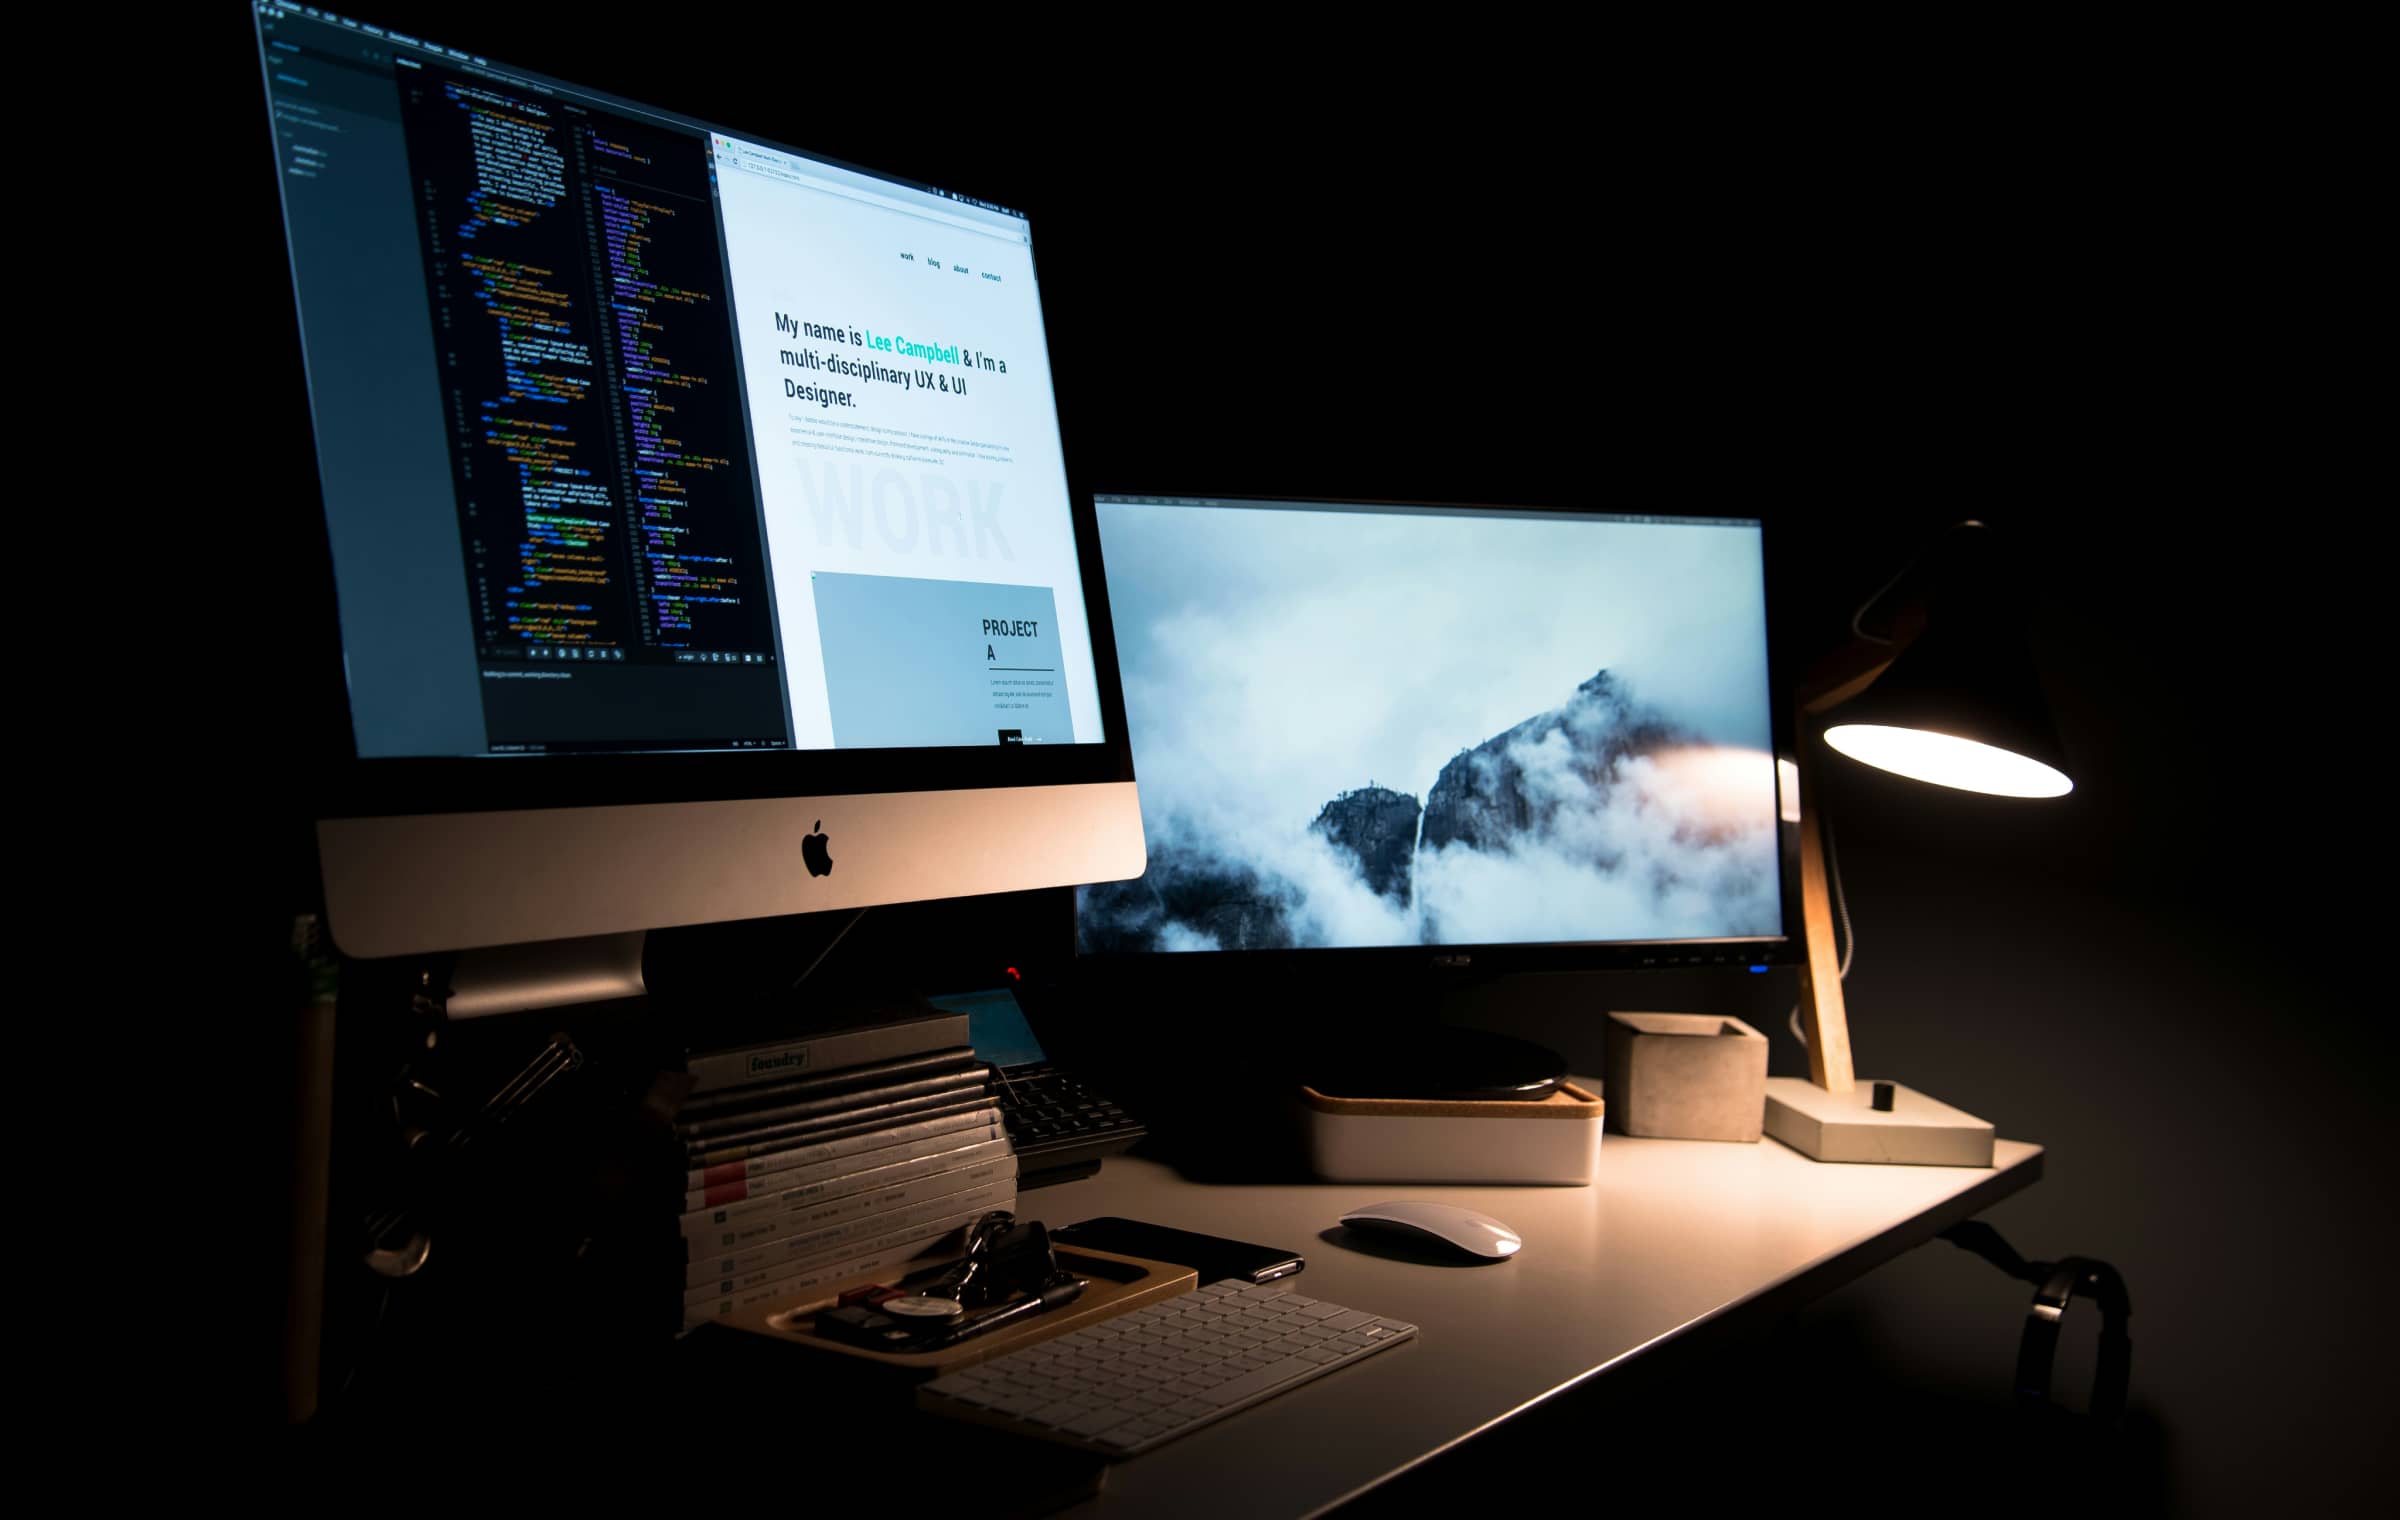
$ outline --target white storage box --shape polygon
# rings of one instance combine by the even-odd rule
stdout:
[[[1307,1147],[1312,1169],[1323,1180],[1347,1182],[1589,1185],[1596,1175],[1603,1132],[1604,1103],[1570,1081],[1546,1099],[1534,1102],[1338,1098],[1304,1086],[1301,1090]]]

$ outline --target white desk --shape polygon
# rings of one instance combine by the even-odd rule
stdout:
[[[1082,1515],[1305,1516],[1353,1496],[1507,1417],[1711,1319],[1738,1313],[1772,1313],[1826,1293],[2039,1179],[2040,1147],[2001,1140],[1993,1169],[1817,1164],[1769,1139],[1752,1146],[1607,1136],[1596,1183],[1586,1188],[1195,1184],[1153,1160],[1113,1157],[1098,1177],[1027,1194],[1019,1212],[1056,1224],[1112,1213],[1301,1251],[1309,1261],[1296,1290],[1420,1325],[1417,1338],[1109,1470],[1099,1497],[1065,1513]],[[1441,1267],[1362,1254],[1320,1238],[1349,1207],[1392,1197],[1442,1198],[1488,1213],[1517,1228],[1526,1242],[1517,1258],[1489,1266]]]

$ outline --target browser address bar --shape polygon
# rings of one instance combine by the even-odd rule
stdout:
[[[770,161],[756,160],[738,149],[724,160],[728,167],[843,198],[1018,244],[1028,241],[1025,234],[1005,232],[991,224],[951,215],[904,201],[802,174]]]

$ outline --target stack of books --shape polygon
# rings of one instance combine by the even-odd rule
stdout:
[[[833,1284],[896,1268],[992,1210],[1014,1208],[1018,1163],[968,1036],[966,1014],[926,1010],[836,1030],[695,1054],[688,1061],[691,1083],[675,1124],[687,1168],[682,1219],[685,1329],[765,1302],[806,1299]]]

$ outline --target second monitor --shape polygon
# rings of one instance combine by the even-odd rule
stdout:
[[[1793,797],[1780,796],[1759,520],[1349,503],[1100,495],[1095,505],[1149,855],[1143,878],[1079,891],[1077,945],[1087,955],[1435,948],[1437,963],[1514,959],[1641,965],[1768,961],[1787,943]]]

